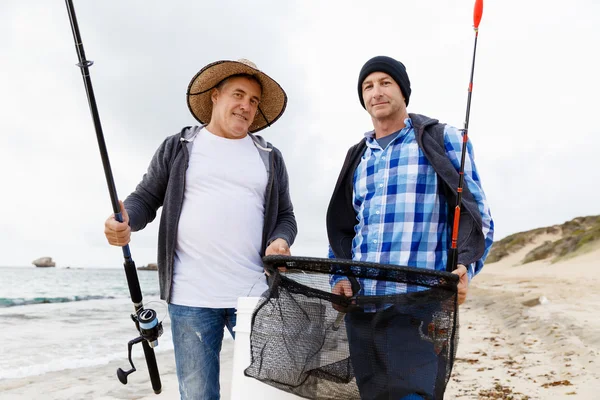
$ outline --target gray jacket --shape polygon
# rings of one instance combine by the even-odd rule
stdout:
[[[139,231],[155,219],[157,210],[163,205],[158,236],[158,256],[157,260],[159,272],[160,298],[170,302],[173,274],[173,267],[178,226],[184,195],[186,170],[188,166],[191,144],[203,126],[185,127],[180,133],[166,138],[154,155],[147,171],[133,193],[128,196],[124,202],[129,216],[129,223],[132,231]],[[261,251],[261,257],[267,247],[274,239],[283,238],[291,247],[297,234],[297,226],[289,193],[288,176],[284,161],[280,152],[260,136],[250,134],[267,170],[268,178],[265,196],[265,212]]]

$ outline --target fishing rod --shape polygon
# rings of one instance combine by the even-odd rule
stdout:
[[[479,25],[482,17],[483,9],[483,0],[476,0],[473,13],[475,37],[470,79],[468,90],[468,94],[466,115],[462,132],[462,148],[461,161],[459,175],[459,182],[457,190],[457,202],[455,207],[451,243],[451,247],[448,254],[448,270],[451,271],[457,269],[458,261],[458,254],[457,247],[460,218],[461,206],[464,183],[464,174],[465,158],[467,150],[468,134],[468,130],[473,83],[478,34]]]
[[[128,358],[132,368],[126,371],[120,368],[117,371],[117,377],[123,384],[127,384],[127,376],[136,371],[131,356],[132,346],[141,342],[143,349],[153,390],[158,395],[161,391],[161,382],[154,351],[154,347],[158,345],[158,338],[163,332],[162,323],[158,321],[155,310],[143,308],[142,295],[136,268],[130,252],[129,245],[122,246],[124,258],[124,267],[129,289],[135,312],[131,317],[140,335],[140,336],[128,342]],[[76,65],[80,68],[96,133],[99,148],[115,218],[118,222],[123,222],[120,206],[112,173],[95,98],[89,71],[89,67],[94,63],[86,59],[72,0],[66,0],[66,4],[79,61]]]

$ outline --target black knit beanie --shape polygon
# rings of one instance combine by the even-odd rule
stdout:
[[[359,73],[358,86],[358,92],[361,105],[366,109],[362,93],[362,84],[368,75],[374,72],[384,72],[391,76],[400,87],[401,91],[404,96],[406,105],[408,106],[410,94],[411,94],[410,81],[404,65],[400,62],[392,58],[385,56],[376,56],[366,62]]]

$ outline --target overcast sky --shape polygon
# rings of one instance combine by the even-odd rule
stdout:
[[[95,62],[91,75],[118,194],[123,199],[135,188],[159,143],[167,136],[196,123],[186,107],[185,93],[191,77],[205,65],[216,60],[248,58],[279,82],[289,94],[288,109],[280,120],[261,134],[284,153],[300,232],[292,251],[295,255],[326,256],[325,211],[347,149],[371,129],[371,121],[357,99],[356,82],[361,65],[374,55],[389,55],[404,62],[413,85],[409,111],[421,113],[462,128],[473,47],[472,0],[338,1],[313,0],[201,1],[74,1],[87,58]],[[596,0],[486,1],[480,29],[469,131],[475,150],[475,158],[495,221],[497,239],[516,232],[564,222],[577,216],[600,214],[600,173],[596,163],[600,154],[600,126],[594,119],[600,104],[600,55],[600,3]],[[121,266],[121,249],[107,245],[102,226],[112,209],[83,84],[65,4],[61,1],[1,0],[0,9],[0,266],[28,265],[39,256],[52,256],[59,266]],[[158,220],[132,238],[131,252],[138,265],[155,261]]]

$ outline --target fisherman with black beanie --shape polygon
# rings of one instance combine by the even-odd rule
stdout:
[[[405,64],[388,56],[377,56],[367,61],[359,72],[358,93],[360,103],[371,116],[374,129],[348,151],[327,211],[327,230],[330,247],[330,258],[379,263],[441,271],[450,270],[447,261],[462,151],[462,136],[460,130],[419,114],[408,113],[411,86]],[[464,183],[458,240],[458,268],[452,272],[459,276],[458,291],[449,303],[427,298],[422,285],[333,275],[331,279],[332,293],[347,297],[360,296],[366,303],[370,297],[393,299],[419,293],[420,303],[391,302],[385,306],[357,307],[351,311],[346,310],[345,323],[352,365],[362,400],[388,399],[412,400],[419,399],[443,399],[454,360],[458,326],[449,322],[458,312],[458,305],[465,301],[470,280],[481,270],[492,245],[494,226],[489,207],[473,158],[472,144],[468,142],[465,158]],[[441,329],[440,317],[450,324]]]
[[[358,84],[358,89],[359,99],[364,109],[365,107],[362,91],[362,84],[366,77],[375,72],[383,72],[387,74],[398,84],[405,99],[406,107],[408,105],[411,92],[410,81],[406,71],[404,64],[390,57],[384,56],[376,56],[366,62],[359,73]]]

